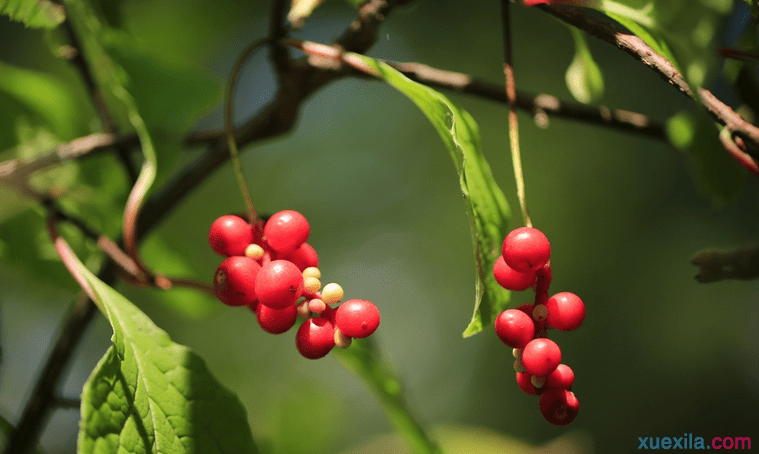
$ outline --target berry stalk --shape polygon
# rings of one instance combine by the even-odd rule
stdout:
[[[268,41],[263,39],[254,42],[245,49],[238,58],[230,76],[230,81],[227,89],[225,107],[225,132],[234,173],[239,185],[241,194],[245,202],[248,216],[248,220],[253,226],[258,220],[257,215],[243,172],[236,143],[233,118],[234,114],[233,108],[234,94],[234,90],[237,78],[242,67],[247,58],[260,48]]]

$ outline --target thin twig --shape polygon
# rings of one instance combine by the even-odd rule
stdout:
[[[542,114],[571,120],[580,121],[624,132],[646,136],[659,140],[668,140],[663,124],[654,121],[644,114],[620,109],[610,109],[604,106],[591,106],[563,101],[553,95],[524,93],[517,90],[516,97],[516,106],[536,116],[536,122]],[[467,74],[435,68],[424,64],[413,62],[394,63],[390,61],[390,65],[414,81],[433,87],[451,90],[506,104],[508,100],[503,85],[492,84]],[[544,125],[545,121],[539,120]]]
[[[84,49],[67,12],[66,19],[62,24],[66,33],[71,49],[66,54],[71,62],[78,71],[85,85],[98,114],[103,124],[105,132],[111,134],[116,134],[120,131],[109,109],[105,98],[96,81],[89,64],[84,54]],[[134,182],[138,179],[138,172],[131,158],[128,147],[124,146],[116,146],[117,156],[122,163],[131,181]]]
[[[526,202],[524,176],[522,167],[520,146],[519,143],[518,120],[516,109],[516,87],[513,67],[512,54],[512,44],[510,22],[510,0],[501,0],[501,12],[504,52],[504,59],[503,68],[505,79],[505,90],[509,106],[508,119],[510,144],[510,148],[514,173],[517,187],[517,195],[521,208],[524,224],[528,227],[532,227],[532,224]]]

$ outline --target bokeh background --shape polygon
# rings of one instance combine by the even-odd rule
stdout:
[[[561,439],[582,452],[632,452],[644,436],[752,437],[759,443],[759,286],[754,282],[697,283],[690,257],[706,248],[729,248],[759,242],[759,181],[749,178],[737,198],[716,205],[695,181],[689,157],[666,142],[552,117],[548,128],[539,128],[527,112],[520,113],[520,130],[528,203],[533,221],[551,239],[554,276],[551,292],[572,291],[583,298],[589,314],[578,332],[552,334],[577,377],[573,390],[582,402],[579,417],[568,427],[553,427],[540,416],[536,398],[523,394],[515,384],[511,352],[490,329],[470,339],[461,339],[473,311],[475,274],[470,234],[455,170],[444,146],[421,112],[404,96],[378,82],[346,79],[326,87],[304,105],[298,123],[291,134],[244,149],[243,166],[259,212],[295,209],[307,215],[313,232],[309,241],[319,252],[324,281],[340,282],[349,297],[370,299],[380,307],[383,322],[375,335],[385,358],[401,377],[410,406],[426,426],[445,429],[467,441],[454,452],[486,453],[492,437],[507,446],[542,445]],[[393,429],[367,387],[331,356],[315,362],[301,358],[294,347],[294,332],[274,337],[259,330],[253,314],[179,291],[168,294],[122,286],[117,287],[178,342],[190,346],[204,358],[217,378],[241,397],[259,445],[273,453],[368,452],[370,445],[388,453]],[[419,1],[391,13],[370,56],[398,61],[417,61],[502,83],[502,44],[498,2]],[[202,69],[221,87],[238,53],[251,41],[267,34],[268,5],[194,1],[122,1],[123,26],[159,57],[180,59]],[[4,260],[0,264],[0,413],[12,422],[18,418],[74,292]],[[198,278],[210,281],[220,260],[206,244],[207,229],[216,217],[244,207],[228,163],[199,185],[145,242],[145,254],[159,270],[180,256]],[[513,20],[514,56],[518,89],[572,100],[563,77],[575,51],[568,28],[540,11],[515,7]],[[588,43],[605,76],[604,105],[644,113],[660,123],[690,105],[688,101],[654,73],[613,47],[593,39]],[[513,210],[512,227],[521,226],[508,145],[506,108],[495,102],[445,93],[474,116],[480,127],[484,152]],[[51,55],[48,35],[0,17],[0,60],[20,67],[49,72],[74,83],[78,76],[67,64]],[[246,118],[261,108],[276,90],[267,57],[262,53],[250,59],[240,78],[236,118]],[[89,373],[109,345],[110,327],[99,315],[82,342],[63,388],[64,396],[77,397]],[[322,6],[295,37],[329,43],[356,15],[347,2],[331,1]],[[59,410],[51,417],[41,444],[47,452],[75,453],[78,410]],[[200,131],[222,125],[219,104],[195,125]],[[717,80],[714,91],[730,102],[733,96]],[[532,300],[530,292],[513,294],[515,305]],[[181,165],[198,153],[190,149],[178,158]],[[191,300],[193,312],[172,309]],[[13,146],[13,137],[1,137],[4,149]],[[736,22],[721,31],[728,36]]]

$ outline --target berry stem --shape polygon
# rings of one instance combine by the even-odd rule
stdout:
[[[254,224],[258,221],[257,215],[243,172],[236,143],[233,117],[234,115],[233,105],[234,97],[234,90],[237,78],[242,67],[247,58],[269,41],[266,39],[262,39],[254,42],[247,47],[239,56],[232,71],[227,89],[225,104],[225,132],[234,173],[240,187],[240,190],[246,205],[249,223]]]
[[[524,179],[521,161],[521,156],[519,144],[516,92],[516,88],[512,60],[512,44],[510,28],[510,0],[501,0],[501,5],[504,47],[504,64],[505,88],[509,109],[509,129],[510,147],[514,172],[517,188],[517,193],[521,209],[524,222],[527,227],[533,227],[526,204]]]

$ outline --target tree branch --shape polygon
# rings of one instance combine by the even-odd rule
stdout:
[[[759,148],[759,128],[746,121],[743,117],[721,101],[708,90],[696,86],[695,93],[671,62],[661,55],[657,53],[640,38],[632,34],[622,32],[611,23],[602,19],[593,17],[574,7],[555,5],[538,5],[537,7],[547,12],[555,17],[619,48],[643,63],[653,70],[687,97],[700,102],[715,119],[726,127],[731,134],[735,134],[752,144],[754,148]],[[740,164],[759,177],[759,174],[751,169],[757,165],[753,157],[749,156],[754,165],[747,167],[742,163]]]
[[[623,132],[646,136],[659,140],[668,140],[663,124],[650,120],[645,114],[617,109],[612,110],[604,106],[593,107],[559,100],[556,96],[548,94],[533,94],[517,91],[516,97],[517,107],[532,113],[538,117],[543,114],[594,124]],[[482,81],[467,74],[439,69],[421,63],[410,62],[406,63],[388,63],[411,79],[432,87],[447,89],[484,98],[506,104],[508,100],[502,86]],[[535,118],[540,123],[544,123],[543,119]]]

